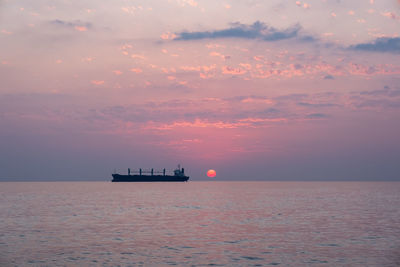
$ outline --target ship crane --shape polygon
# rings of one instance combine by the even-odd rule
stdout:
[[[128,175],[135,174],[143,175],[144,174],[151,174],[152,176],[156,174],[162,174],[164,176],[166,175],[166,171],[165,167],[163,170],[154,170],[153,168],[151,169],[143,169],[141,168],[137,170],[133,169],[132,168],[132,172],[130,168],[128,168]]]

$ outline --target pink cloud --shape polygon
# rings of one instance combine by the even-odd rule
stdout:
[[[201,66],[182,66],[179,68],[185,71],[199,71],[201,70]]]
[[[92,80],[91,83],[95,85],[103,85],[105,82],[106,81],[100,80]]]
[[[116,75],[121,75],[124,73],[119,70],[113,70],[112,72]]]
[[[207,66],[208,65],[201,66],[201,68],[204,72],[208,72],[214,70],[216,68],[216,64],[211,65]]]
[[[170,73],[176,73],[176,69],[173,67],[169,68],[169,69],[164,67],[162,68],[161,69],[162,72],[167,74]]]
[[[264,118],[255,118],[251,117],[249,118],[241,119],[238,121],[243,122],[255,123],[264,122],[286,122],[289,120],[286,118],[270,118],[272,119]]]
[[[86,57],[81,59],[83,60],[81,61],[86,62],[91,62],[96,58],[90,57]]]
[[[132,48],[132,45],[128,44],[125,44],[121,46],[120,49],[123,50],[127,50]]]
[[[258,98],[251,97],[247,97],[240,101],[243,103],[249,103],[253,105],[254,104],[271,104],[275,103],[270,99]]]
[[[167,33],[162,33],[164,34],[160,35],[160,38],[164,40],[168,40],[175,39],[177,36],[173,33],[169,32],[165,32]]]
[[[208,79],[214,77],[214,74],[203,73],[199,73],[199,77],[202,79]]]
[[[246,73],[247,71],[240,68],[235,68],[227,66],[223,66],[222,68],[222,72],[223,74],[236,75],[242,75]]]
[[[354,63],[349,63],[348,66],[348,71],[350,74],[357,75],[367,76],[378,75],[396,75],[400,74],[400,66],[396,66],[394,65],[388,64],[370,65],[370,66]]]
[[[143,60],[147,58],[145,56],[136,54],[132,54],[131,57],[131,58],[135,59],[139,59]]]
[[[400,17],[393,12],[382,12],[381,14],[384,16],[394,20],[400,20]]]
[[[222,59],[225,59],[226,57],[226,56],[218,52],[212,51],[214,52],[210,52],[209,54],[210,56],[219,57]]]
[[[262,56],[253,56],[253,59],[257,61],[264,61],[264,57]]]
[[[226,128],[230,129],[248,125],[248,124],[240,122],[238,123],[230,123],[221,121],[211,122],[207,120],[203,120],[197,119],[193,122],[183,121],[179,121],[167,124],[159,124],[149,123],[145,128],[149,129],[166,130],[171,130],[175,128],[215,128],[226,129]]]
[[[245,63],[241,63],[238,65],[248,70],[251,70],[252,68],[251,64]]]
[[[216,64],[211,64],[213,65],[196,66],[181,66],[180,69],[186,71],[194,71],[201,72],[199,71],[208,72],[215,70],[216,68]]]
[[[348,73],[343,69],[341,67],[332,65],[324,62],[315,64],[293,64],[285,65],[279,62],[271,62],[265,65],[257,64],[255,69],[253,69],[251,74],[253,78],[258,78],[283,77],[290,78],[296,76],[313,75],[328,74],[336,76],[342,76]]]
[[[198,3],[196,1],[192,0],[177,0],[180,5],[183,6],[188,5],[193,7],[197,7],[198,5]]]
[[[11,32],[3,29],[1,32],[2,33],[8,35],[14,34]]]
[[[75,28],[74,26],[75,30],[76,30],[80,32],[84,32],[88,30],[87,29],[85,26],[75,26]]]
[[[223,45],[222,45],[214,43],[215,44],[211,43],[210,44],[206,44],[206,47],[209,49],[213,49],[224,48],[227,46]]]
[[[309,9],[310,7],[311,6],[307,3],[303,3],[303,5],[301,1],[296,1],[295,4],[300,7],[302,7],[306,9]]]
[[[138,68],[131,68],[130,71],[136,73],[142,73],[143,72],[142,69]]]
[[[135,13],[136,11],[140,11],[144,9],[143,8],[142,6],[129,6],[125,7],[122,7],[121,9],[124,13],[131,14],[131,15]]]

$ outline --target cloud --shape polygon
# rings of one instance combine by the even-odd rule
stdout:
[[[351,97],[353,106],[357,108],[377,109],[400,108],[400,88],[393,89],[386,85],[382,89],[372,90],[357,92],[353,92],[353,96]]]
[[[310,96],[309,94],[304,94],[294,93],[292,94],[282,95],[274,98],[278,101],[299,101],[304,99]]]
[[[178,4],[182,6],[183,7],[187,5],[189,5],[193,7],[197,7],[198,5],[198,3],[196,1],[192,0],[177,0]]]
[[[298,24],[283,30],[279,30],[269,26],[262,22],[257,21],[250,25],[238,23],[232,23],[230,28],[220,30],[208,31],[203,31],[193,32],[185,31],[175,34],[178,36],[173,40],[193,40],[208,39],[231,38],[254,39],[258,39],[266,41],[276,41],[293,38],[297,37],[299,32],[301,28]],[[309,40],[310,36],[304,39]]]
[[[394,20],[400,20],[400,16],[399,16],[392,12],[382,12],[381,14],[384,16]]]
[[[223,66],[222,68],[222,72],[223,74],[236,75],[241,75],[246,73],[247,71],[243,69],[239,68],[235,68],[227,66]]]
[[[379,38],[372,42],[368,43],[358,44],[350,47],[351,49],[364,51],[381,52],[396,53],[400,53],[400,38],[398,37],[394,38],[390,38],[384,37],[386,38]]]
[[[103,85],[105,82],[106,81],[100,80],[92,80],[91,83],[95,85]]]
[[[127,6],[125,7],[121,7],[121,10],[126,13],[129,14],[135,14],[136,11],[140,11],[144,9],[143,8],[142,6]]]
[[[384,88],[379,90],[363,91],[360,92],[360,95],[369,96],[383,96],[392,97],[396,97],[400,96],[400,89],[392,89],[388,86],[384,86]]]
[[[141,73],[144,71],[140,68],[131,68],[130,71],[136,73]]]
[[[2,31],[1,29],[1,33],[8,35],[11,35],[13,33],[9,31],[3,29]]]
[[[313,107],[317,108],[332,107],[336,107],[340,105],[329,103],[312,103],[304,102],[300,102],[298,103],[297,104],[297,105],[307,107],[309,107],[313,108]]]
[[[75,26],[74,29],[81,32],[87,31],[87,27],[83,26]]]
[[[381,109],[396,108],[394,109],[400,108],[400,103],[398,100],[384,99],[369,99],[365,100],[362,100],[359,102],[354,103],[355,107],[360,108],[376,108]]]
[[[119,70],[114,70],[112,71],[115,75],[119,75],[118,76],[123,74],[123,72]]]
[[[309,119],[324,119],[329,117],[328,115],[321,113],[313,113],[306,115],[306,118]]]
[[[168,32],[164,33],[159,37],[164,40],[175,39],[177,36],[175,34]]]
[[[330,75],[326,75],[326,77],[325,75],[323,79],[326,80],[334,80],[335,79],[334,76]]]
[[[79,20],[71,21],[65,21],[57,19],[55,20],[50,21],[50,24],[60,27],[72,29],[83,32],[88,30],[88,29],[92,28],[92,24],[88,22],[83,22]]]

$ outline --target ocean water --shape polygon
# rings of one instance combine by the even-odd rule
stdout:
[[[394,182],[193,182],[184,183],[122,183],[100,182],[30,182],[0,183],[0,266],[241,266],[400,266],[400,183]]]

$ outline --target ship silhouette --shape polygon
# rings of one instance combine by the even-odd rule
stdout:
[[[162,171],[154,171],[154,169],[149,170],[145,170],[141,168],[137,170],[133,170],[132,173],[130,168],[128,168],[128,174],[126,175],[116,173],[116,172],[112,174],[112,182],[185,182],[189,180],[189,176],[186,176],[184,172],[184,168],[180,168],[180,165],[177,166],[179,167],[174,170],[174,175],[166,175],[166,171],[165,167]]]

